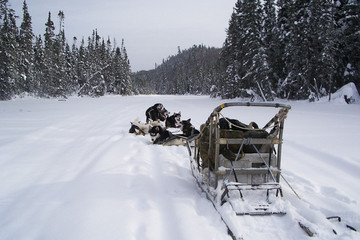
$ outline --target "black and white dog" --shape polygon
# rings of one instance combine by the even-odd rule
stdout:
[[[172,133],[165,128],[161,126],[153,126],[149,131],[153,144],[161,144],[166,146],[175,145],[185,145],[185,137],[178,135]]]
[[[169,114],[169,112],[164,108],[163,104],[159,103],[157,103],[147,109],[145,113],[146,117],[146,123],[148,123],[151,121],[155,121],[159,120],[161,121],[165,121]]]
[[[165,121],[166,127],[167,128],[180,128],[181,126],[181,112],[177,113],[175,113],[171,116],[166,118],[166,123]]]

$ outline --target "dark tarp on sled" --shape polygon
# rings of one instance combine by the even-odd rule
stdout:
[[[199,140],[199,150],[203,165],[201,166],[204,168],[209,167],[211,171],[214,169],[215,161],[215,128],[214,123],[212,126],[208,125],[202,124],[200,128],[202,134]],[[264,130],[260,129],[250,129],[250,126],[245,124],[241,123],[244,130],[222,129],[220,132],[220,138],[234,139],[245,138],[268,138],[269,133]],[[226,158],[232,161],[235,160],[237,154],[241,146],[240,144],[220,145],[220,150],[219,154],[221,154]],[[249,153],[256,153],[256,151],[252,145],[242,145],[241,155]],[[260,144],[255,144],[255,146],[259,151],[261,153],[268,153],[270,149],[270,145]],[[209,141],[210,133],[210,127],[212,129],[211,142]]]

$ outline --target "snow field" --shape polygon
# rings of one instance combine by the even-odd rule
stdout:
[[[137,136],[129,134],[130,122],[138,118],[145,122],[145,109],[160,101],[171,113],[181,111],[183,120],[190,118],[197,129],[206,120],[214,108],[225,101],[204,96],[135,96],[129,97],[107,96],[102,98],[70,98],[65,101],[24,98],[0,103],[0,226],[0,239],[8,240],[13,239],[164,239],[230,239],[225,226],[211,204],[200,191],[190,171],[187,147],[168,147],[152,145],[149,136]],[[282,179],[286,216],[254,217],[245,216],[233,218],[233,223],[245,239],[292,239],[308,239],[307,235],[294,222],[305,221],[317,232],[315,239],[358,239],[360,234],[344,228],[341,224],[346,223],[360,230],[360,188],[359,184],[360,158],[357,151],[360,138],[360,104],[347,105],[338,102],[326,103],[289,102],[292,107],[285,124],[282,164],[283,174],[302,199],[300,201]],[[246,123],[256,121],[261,127],[271,118],[262,111],[252,111],[247,107],[239,113],[227,113]],[[326,220],[326,216],[341,215],[343,223]],[[279,227],[274,230],[265,224],[270,220],[277,223]],[[334,227],[339,235],[331,233]]]

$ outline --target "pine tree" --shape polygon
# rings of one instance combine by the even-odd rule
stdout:
[[[333,77],[335,65],[334,56],[335,49],[332,6],[331,1],[324,0],[320,1],[315,1],[295,0],[291,5],[286,1],[280,1],[279,20],[281,28],[280,40],[284,50],[283,54],[284,74],[278,89],[280,97],[292,99],[309,99],[313,100],[326,94]]]
[[[35,38],[35,40],[33,62],[33,87],[34,87],[33,91],[36,96],[45,97],[47,96],[46,91],[47,93],[47,82],[45,76],[45,58],[43,42],[40,35]]]
[[[269,78],[270,70],[268,65],[266,52],[262,40],[263,36],[262,29],[262,10],[260,1],[246,0],[238,0],[236,4],[229,24],[229,28],[227,32],[227,37],[224,44],[224,49],[222,53],[222,60],[225,65],[225,77],[223,83],[222,96],[226,98],[241,97],[248,96],[248,89],[263,97],[263,100],[272,99],[271,87],[269,83]]]
[[[83,95],[85,92],[84,88],[86,88],[86,86],[88,70],[89,69],[87,65],[87,51],[85,46],[85,42],[84,38],[82,38],[78,52],[78,59],[76,65],[76,73],[77,77],[78,87],[77,91],[76,91],[78,95]]]
[[[310,15],[311,13],[309,1],[303,0],[295,0],[292,6],[290,6],[286,3],[285,7],[290,7],[290,9],[286,9],[290,16],[288,24],[288,32],[283,34],[287,36],[287,41],[285,41],[285,54],[284,58],[286,77],[283,81],[280,89],[282,92],[283,97],[291,99],[302,99],[307,98],[310,94],[309,83],[310,85],[309,72],[310,67],[309,62],[312,49],[311,48],[311,36]]]
[[[287,64],[291,57],[290,53],[286,51],[286,48],[289,48],[290,44],[292,29],[292,24],[294,20],[293,17],[294,0],[280,0],[277,2],[278,10],[278,22],[277,20],[279,31],[279,46],[280,44],[279,53],[280,57],[279,59],[281,62],[278,71],[279,78],[278,83],[276,89],[278,97],[283,98],[288,98],[290,85],[287,81],[288,69],[288,64]]]
[[[266,54],[262,40],[262,10],[261,5],[259,1],[249,0],[245,0],[243,12],[246,17],[244,22],[245,38],[245,50],[244,65],[246,69],[246,73],[243,78],[244,88],[252,90],[262,97],[264,101],[273,99],[271,92],[271,88],[269,82],[269,77],[270,71],[269,66],[267,62],[268,58]]]
[[[65,17],[64,12],[60,10],[58,13],[59,23],[59,31],[55,38],[53,51],[55,52],[53,60],[55,66],[54,71],[55,69],[55,77],[54,81],[56,90],[55,96],[59,96],[66,97],[66,93],[68,92],[68,84],[72,81],[66,77],[68,77],[66,71],[67,66],[65,65],[67,64],[66,59],[66,45],[64,25],[64,21]]]
[[[277,84],[282,74],[282,62],[281,60],[282,54],[280,42],[280,32],[278,26],[278,22],[276,14],[275,1],[273,0],[267,0],[264,5],[263,28],[263,41],[268,64],[269,68],[269,87],[272,91],[277,88]]]
[[[54,59],[56,58],[54,49],[55,47],[55,32],[54,34],[55,27],[53,22],[51,19],[51,14],[49,11],[48,15],[48,19],[45,25],[46,27],[44,37],[44,70],[43,89],[43,94],[46,96],[52,97],[56,97],[57,87],[58,85],[56,81],[56,67],[54,64]]]
[[[359,58],[360,54],[360,0],[336,0],[336,6],[337,6],[335,19],[338,32],[337,39],[339,39],[338,52],[336,59],[338,59],[338,63],[335,77],[333,86],[330,90],[334,90],[339,87],[349,82],[354,82],[360,93],[360,62]]]
[[[239,13],[242,7],[242,1],[238,0],[235,6],[234,11],[231,16],[229,23],[229,27],[227,30],[227,34],[221,54],[222,69],[224,70],[223,78],[218,83],[218,87],[220,90],[220,95],[224,98],[234,98],[240,95],[238,83],[240,81],[243,70],[242,63],[243,41],[245,40],[240,37],[239,33],[242,30],[240,24],[243,18]]]
[[[0,42],[0,100],[6,100],[10,99],[15,93],[15,79],[17,79],[19,75],[17,60],[18,60],[17,52],[18,44],[18,30],[15,19],[16,18],[14,10],[8,7],[8,3],[7,0],[4,0],[0,2],[1,17]]]
[[[122,61],[121,51],[120,47],[117,47],[114,54],[112,62],[112,70],[114,78],[113,82],[111,84],[111,90],[113,93],[121,95],[122,93],[122,68],[121,70],[122,64],[123,59]]]
[[[334,21],[334,6],[331,0],[324,0],[320,1],[312,0],[310,8],[311,13],[310,20],[311,31],[310,33],[311,45],[309,57],[310,69],[307,78],[310,80],[309,85],[311,95],[318,99],[323,96],[328,94],[330,91],[336,67],[335,55],[336,51],[335,47],[336,45],[336,35]]]
[[[18,52],[19,54],[19,78],[17,84],[17,93],[33,93],[34,91],[32,70],[33,56],[34,55],[33,50],[33,43],[34,35],[32,30],[32,26],[31,17],[29,13],[26,1],[24,0],[23,5],[23,17],[22,22],[20,27],[19,46]]]
[[[133,93],[133,88],[131,78],[131,71],[130,64],[124,42],[124,39],[122,39],[121,52],[121,54],[123,58],[122,65],[121,70],[122,68],[122,74],[121,79],[122,77],[121,90],[121,95],[132,95]]]

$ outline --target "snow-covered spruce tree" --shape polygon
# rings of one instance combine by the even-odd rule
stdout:
[[[85,55],[82,69],[85,77],[83,80],[84,81],[80,89],[79,95],[86,95],[90,96],[95,97],[103,96],[106,92],[106,88],[104,76],[102,73],[103,69],[102,64],[100,60],[99,54],[100,50],[100,43],[101,37],[98,35],[97,30],[94,30],[91,37],[88,38],[88,46],[84,50],[84,55]]]
[[[123,59],[123,63],[122,67],[123,71],[123,88],[122,95],[132,95],[133,93],[133,87],[131,77],[131,71],[130,60],[129,60],[126,48],[125,49],[124,39],[122,39],[122,44],[121,46]]]
[[[122,69],[121,71],[122,61],[121,51],[120,47],[117,47],[115,51],[115,53],[112,59],[112,65],[111,70],[113,74],[113,81],[112,81],[110,86],[111,92],[112,93],[121,95],[122,89]]]
[[[84,38],[82,38],[79,49],[77,50],[78,54],[77,55],[76,70],[76,74],[77,78],[78,88],[76,92],[79,96],[82,95],[84,95],[85,90],[83,90],[86,86],[86,82],[87,78],[88,70],[89,69],[87,65],[88,61],[87,60],[87,55],[86,51],[85,42]]]
[[[53,43],[53,49],[54,53],[53,57],[54,68],[55,72],[54,73],[55,77],[54,82],[55,93],[53,96],[57,97],[59,96],[66,97],[68,91],[67,90],[67,86],[69,81],[70,80],[66,78],[65,65],[66,63],[65,58],[66,60],[65,53],[66,43],[64,25],[64,18],[65,20],[64,12],[60,10],[58,13],[59,23],[59,30],[55,37],[55,41]]]
[[[287,81],[288,66],[286,63],[290,60],[291,54],[284,49],[288,48],[290,45],[291,33],[293,18],[293,10],[294,0],[280,0],[277,2],[278,14],[278,19],[277,24],[278,22],[279,36],[279,46],[280,44],[279,53],[280,57],[279,59],[281,62],[277,73],[279,78],[278,79],[277,87],[276,88],[277,96],[281,98],[288,98],[290,85]]]
[[[44,72],[43,70],[44,76],[42,84],[44,86],[42,88],[44,92],[43,93],[44,96],[52,97],[56,97],[59,85],[56,73],[57,73],[55,62],[56,55],[55,52],[56,37],[54,32],[55,28],[54,23],[51,19],[51,14],[49,11],[48,15],[48,19],[45,25],[46,26],[44,36]]]
[[[105,58],[107,58],[107,64],[111,65],[107,68],[106,69],[105,71],[106,81],[105,80],[107,92],[109,94],[118,94],[117,92],[115,80],[114,64],[114,61],[116,49],[113,49],[112,46],[110,38],[108,36],[108,38],[105,45],[104,39],[103,42],[104,46],[105,50],[104,49],[105,54]]]
[[[312,26],[311,37],[311,52],[309,61],[311,68],[308,75],[310,81],[309,86],[311,95],[318,99],[321,97],[330,93],[337,63],[335,59],[337,41],[334,20],[334,5],[332,0],[321,0],[323,1],[312,0],[310,8],[311,10],[310,25]]]
[[[311,14],[309,1],[303,0],[295,0],[290,10],[291,18],[289,32],[287,33],[288,41],[286,41],[285,50],[285,63],[286,77],[283,82],[281,88],[283,97],[290,99],[302,99],[307,98],[310,94],[309,86],[310,82],[308,71],[311,67],[309,62],[311,51],[311,37],[310,14]]]
[[[262,97],[264,101],[273,99],[269,77],[270,71],[269,66],[267,60],[268,58],[263,44],[262,37],[262,15],[263,17],[262,7],[260,1],[248,0],[244,0],[244,13],[246,17],[244,22],[245,38],[245,48],[246,50],[244,60],[245,60],[244,65],[247,73],[243,76],[244,88],[252,90]]]
[[[20,26],[19,45],[18,53],[19,59],[18,57],[19,71],[19,77],[16,83],[17,94],[26,93],[34,93],[35,89],[33,78],[33,71],[32,66],[34,53],[33,50],[33,43],[34,35],[32,30],[32,26],[31,17],[28,11],[28,6],[25,0],[23,3],[23,17],[22,22]]]
[[[277,89],[277,84],[282,74],[282,60],[281,62],[282,52],[280,42],[280,35],[279,26],[277,20],[277,16],[275,2],[274,0],[266,0],[264,4],[263,25],[263,44],[265,49],[266,57],[267,57],[266,61],[268,64],[269,70],[268,79],[270,91],[272,92]]]
[[[9,12],[7,0],[1,0],[0,3],[1,19],[0,20],[0,100],[7,100],[12,98],[13,92],[11,86],[11,77],[9,65],[11,61],[7,54],[8,49],[7,48],[10,40],[8,36],[9,28],[9,20],[8,18]]]
[[[18,44],[18,30],[15,19],[16,18],[14,10],[8,7],[8,0],[3,0],[0,3],[1,18],[0,27],[0,100],[6,100],[10,99],[15,93],[15,79],[19,78],[18,63],[18,50],[17,52]]]
[[[44,72],[45,67],[44,58],[44,51],[43,42],[41,37],[40,35],[36,37],[35,38],[34,52],[33,61],[33,88],[34,86],[33,92],[36,96],[43,97],[45,96],[45,90],[46,84]]]
[[[70,48],[69,44],[67,42],[65,45],[64,53],[64,57],[65,59],[63,68],[64,80],[65,95],[67,96],[71,95],[76,92],[77,86],[78,88],[77,81],[76,68],[77,54],[78,54],[75,47],[74,49],[74,45]]]
[[[349,82],[354,82],[356,85],[359,92],[360,92],[360,62],[359,58],[360,54],[360,0],[336,0],[335,3],[336,7],[335,18],[337,31],[338,33],[337,38],[339,41],[337,48],[338,50],[336,58],[338,62],[336,73],[334,79],[334,83],[331,90],[338,88]]]
[[[269,81],[270,70],[267,61],[266,52],[262,42],[262,9],[260,1],[246,0],[238,0],[235,5],[234,12],[229,23],[229,27],[222,54],[222,59],[225,65],[225,71],[223,83],[224,84],[222,97],[244,97],[248,90],[254,91],[265,99],[262,100],[272,99],[271,88]]]
[[[237,1],[229,23],[229,27],[226,32],[227,34],[223,47],[221,54],[221,62],[222,68],[224,72],[223,76],[217,84],[220,94],[221,98],[234,98],[240,96],[240,87],[238,84],[240,80],[240,76],[243,75],[244,70],[242,65],[242,53],[243,51],[244,39],[240,37],[241,26],[240,23],[243,19],[243,15],[239,15],[239,12],[242,7],[242,1]]]
[[[318,98],[325,95],[332,78],[335,63],[333,55],[334,53],[334,38],[332,10],[332,2],[327,0],[315,1],[296,0],[291,4],[287,1],[279,1],[279,20],[281,33],[280,36],[281,44],[285,50],[283,54],[284,74],[278,87],[278,95],[283,98],[296,99]]]

